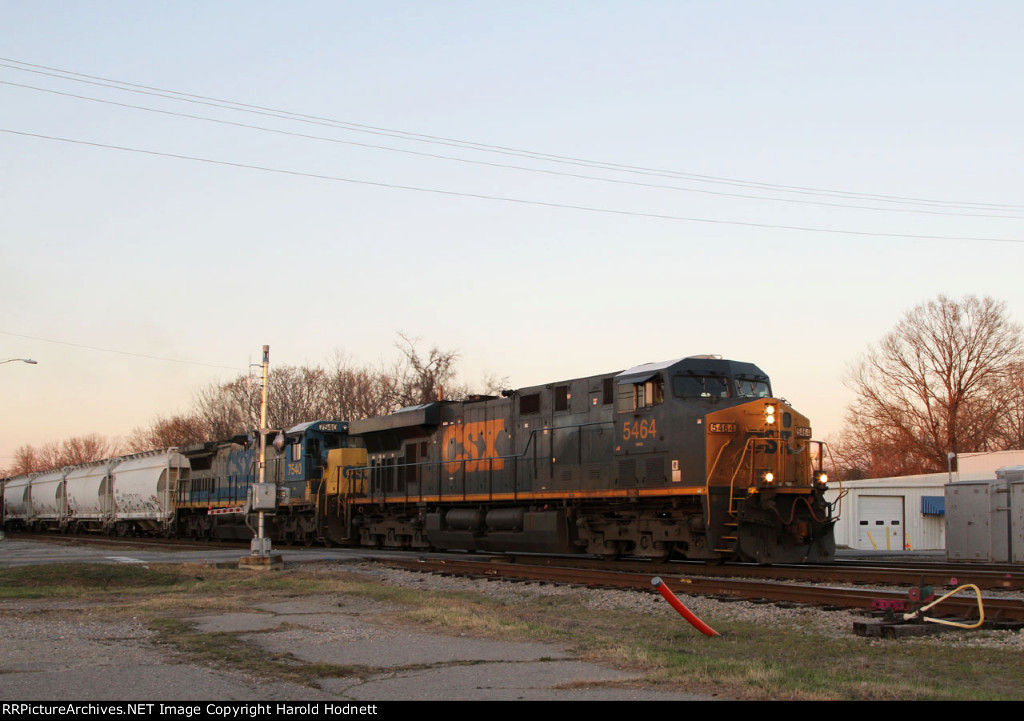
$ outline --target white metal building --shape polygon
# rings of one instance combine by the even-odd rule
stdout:
[[[846,493],[838,508],[840,519],[835,525],[836,542],[838,546],[867,550],[940,550],[945,548],[945,525],[942,502],[944,485],[948,482],[948,474],[942,473],[843,482],[842,489]],[[839,487],[831,482],[825,498],[834,503],[839,496]]]
[[[944,486],[951,481],[987,480],[996,478],[996,470],[1005,466],[1024,465],[1024,451],[961,454],[957,459],[958,471],[952,472],[842,482],[842,490],[846,493],[839,508],[840,518],[835,527],[836,542],[838,546],[864,550],[945,550],[945,524]],[[825,498],[834,503],[839,496],[839,485],[831,482]]]

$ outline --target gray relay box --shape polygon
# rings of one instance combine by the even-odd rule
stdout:
[[[276,485],[272,483],[255,483],[252,487],[252,510],[259,511],[267,511],[276,509],[276,495],[277,497]]]

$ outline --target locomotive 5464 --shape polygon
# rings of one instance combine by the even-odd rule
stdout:
[[[633,367],[625,371],[505,392],[504,397],[430,403],[387,416],[351,422],[349,432],[364,442],[369,462],[360,470],[329,461],[322,527],[333,542],[380,546],[550,552],[667,558],[672,555],[703,560],[736,559],[765,563],[827,561],[835,555],[831,509],[823,498],[826,478],[821,465],[821,444],[812,441],[809,420],[772,395],[769,379],[756,365],[703,356]]]

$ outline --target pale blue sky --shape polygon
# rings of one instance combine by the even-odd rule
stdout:
[[[0,368],[0,467],[17,446],[91,432],[120,436],[162,414],[186,409],[195,389],[244,369],[269,342],[274,363],[319,363],[339,350],[362,363],[392,358],[398,330],[462,352],[467,381],[493,372],[519,387],[698,353],[716,353],[758,364],[773,377],[776,391],[811,417],[818,437],[838,431],[849,395],[840,382],[844,369],[910,307],[938,295],[992,294],[1024,320],[1024,289],[1018,278],[1024,238],[1021,198],[1024,6],[1016,2],[542,2],[32,2],[0,1],[0,129],[359,181],[636,213],[625,215],[388,188],[156,156],[0,132],[0,357],[36,357],[40,365],[7,364]],[[726,183],[597,169],[252,114],[44,76],[26,64],[395,131],[746,183]],[[71,98],[13,84],[332,139],[310,139]],[[446,160],[347,143],[664,186],[655,188]],[[25,336],[199,362],[185,365],[38,341]],[[855,199],[750,187],[751,183],[885,196]],[[931,206],[892,202],[896,197],[945,201]],[[820,228],[867,236],[757,226]],[[1012,208],[964,208],[964,202]]]

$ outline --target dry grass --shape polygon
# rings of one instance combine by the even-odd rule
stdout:
[[[427,591],[388,586],[368,575],[318,570],[259,574],[227,569],[173,566],[75,566],[10,569],[0,576],[0,598],[50,598],[50,611],[22,611],[26,614],[52,612],[90,620],[128,615],[146,620],[161,642],[195,660],[284,680],[315,684],[318,678],[371,675],[379,669],[306,663],[287,654],[278,654],[269,661],[238,633],[196,633],[187,618],[224,611],[251,611],[258,604],[310,596],[356,599],[374,610],[377,622],[445,633],[558,644],[585,660],[636,672],[642,686],[746,699],[985,700],[1024,700],[1024,657],[1012,650],[946,647],[947,642],[882,642],[856,638],[833,639],[796,631],[785,633],[751,624],[712,618],[705,619],[723,634],[717,638],[702,637],[672,614],[646,615],[624,610],[585,610],[570,594],[539,597],[491,598],[476,594]],[[263,657],[256,668],[251,659]]]

